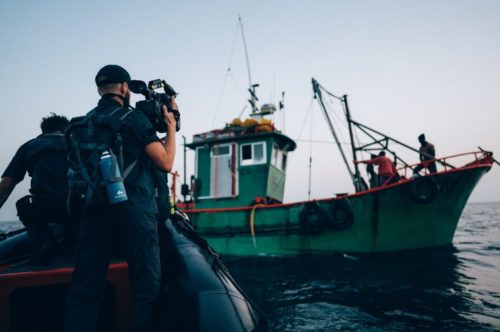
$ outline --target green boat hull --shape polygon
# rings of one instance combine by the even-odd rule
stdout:
[[[427,248],[447,245],[451,244],[459,220],[469,196],[482,176],[490,167],[483,166],[453,170],[432,175],[433,182],[437,185],[438,191],[431,202],[420,203],[415,195],[415,180],[403,181],[396,184],[343,197],[320,200],[310,204],[318,204],[331,220],[331,207],[340,200],[348,201],[352,215],[352,224],[343,231],[327,225],[323,229],[313,232],[305,230],[301,221],[300,212],[306,202],[287,204],[221,209],[186,210],[194,225],[216,251],[225,255],[248,256],[263,255],[293,255],[303,253],[375,253]]]

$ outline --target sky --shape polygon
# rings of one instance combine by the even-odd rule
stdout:
[[[442,156],[477,150],[478,146],[493,151],[500,160],[500,1],[363,1],[303,0],[287,1],[269,0],[239,1],[47,1],[4,1],[0,2],[0,98],[2,102],[0,128],[0,173],[4,171],[19,146],[40,133],[39,125],[42,117],[53,112],[71,117],[81,115],[93,108],[98,100],[94,79],[97,70],[107,64],[118,64],[126,68],[133,78],[144,80],[164,78],[179,92],[178,101],[182,114],[182,129],[177,138],[178,152],[174,168],[182,172],[182,135],[190,142],[194,134],[222,127],[240,114],[246,105],[248,76],[242,39],[238,26],[238,14],[242,17],[249,57],[252,82],[261,84],[257,91],[261,103],[277,102],[285,90],[285,112],[273,115],[275,123],[285,134],[298,141],[298,148],[289,156],[285,201],[300,201],[308,198],[309,155],[312,157],[311,198],[321,198],[353,190],[348,174],[317,104],[312,98],[311,77],[315,78],[327,89],[337,95],[348,94],[352,118],[418,148],[417,136],[423,132],[436,147],[437,155]],[[499,201],[500,171],[496,165],[480,182],[470,198],[472,202]],[[26,194],[29,187],[29,179],[24,179],[0,211],[0,220],[16,220],[15,201]],[[188,175],[193,173],[193,152],[188,157]],[[326,100],[333,112],[342,110],[335,102]],[[417,154],[407,154],[408,161],[417,162]]]

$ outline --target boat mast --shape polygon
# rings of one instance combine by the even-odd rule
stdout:
[[[256,94],[255,88],[259,86],[259,84],[252,84],[250,65],[248,53],[244,31],[241,16],[238,16],[238,18],[240,25],[242,36],[244,46],[246,61],[248,74],[249,86],[248,92],[249,90],[251,97],[252,98],[248,100],[251,105],[252,109],[252,114],[257,113],[258,109],[256,105],[256,101],[258,101]]]
[[[354,140],[352,126],[352,122],[351,118],[347,99],[347,95],[344,95],[341,99],[345,106],[347,120],[350,138],[353,157],[354,162],[355,174],[355,182],[354,184],[357,192],[358,191],[362,190],[362,188],[360,188],[359,181],[360,176],[358,164],[356,163],[357,159],[357,155],[356,151],[357,151]]]
[[[314,98],[318,100],[330,130],[336,142],[344,162],[355,187],[357,191],[358,189],[357,180],[349,165],[349,163],[344,152],[336,133],[329,115],[327,111],[323,101],[319,83],[312,77],[312,81],[314,96]],[[336,96],[333,97],[343,100]]]

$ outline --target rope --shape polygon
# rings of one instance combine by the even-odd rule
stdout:
[[[235,78],[233,74],[232,73],[231,71],[229,74],[229,75],[233,80],[233,82],[238,92],[244,99],[245,97],[245,96],[242,91],[238,84],[238,83]]]
[[[311,112],[313,102],[313,98],[312,97],[308,108],[309,109],[307,109],[305,117],[302,123],[302,126],[299,132],[298,138],[300,139],[302,135],[302,133],[305,127],[305,124],[308,122],[306,121],[309,116],[310,110]]]
[[[236,43],[236,41],[240,27],[239,21],[236,26],[236,30],[233,38],[233,42],[231,50],[230,55],[228,62],[228,71],[230,70],[230,66],[234,52],[235,47]]]
[[[353,133],[354,139],[358,147],[359,146],[362,144],[360,144],[360,140],[356,130],[355,126],[353,129]],[[347,110],[344,103],[341,103],[344,113],[347,114]]]
[[[310,142],[317,144],[336,144],[335,142],[323,140],[318,140],[302,139],[294,138],[294,141],[301,142],[311,143]],[[340,142],[341,145],[346,145],[350,146],[350,142]]]
[[[21,233],[25,231],[27,229],[23,228],[22,228],[8,232],[2,233],[0,233],[0,241],[4,240],[10,237]]]
[[[318,81],[317,83],[318,85],[321,89],[322,90],[327,94],[330,96],[342,101],[342,98],[333,94],[327,90],[320,84],[319,83]]]
[[[214,169],[215,173],[214,180],[214,197],[217,198],[218,196],[218,160],[219,156],[218,153],[219,149],[219,145],[217,144],[215,144],[215,154],[214,163],[215,161]]]
[[[311,195],[311,191],[312,171],[312,151],[313,147],[312,143],[313,139],[313,112],[311,112],[310,121],[310,141],[309,148],[310,152],[309,161],[309,165],[308,184],[308,200],[310,200]]]
[[[223,83],[222,88],[219,95],[217,102],[216,108],[213,116],[212,123],[212,127],[214,127],[218,112],[220,108],[221,103],[223,94],[225,89],[226,84],[229,70],[229,68],[228,67],[228,72],[226,72]]]
[[[219,95],[217,103],[212,122],[212,128],[215,124],[215,122],[221,103],[227,80],[227,78],[231,71],[231,64],[235,48],[236,42],[236,41],[240,27],[239,22],[236,27],[236,30],[233,39],[233,41],[227,67],[226,74],[224,78],[223,84],[220,92]]]
[[[257,248],[256,240],[255,235],[254,223],[255,219],[255,210],[259,207],[261,207],[265,205],[263,204],[258,204],[254,206],[253,206],[250,217],[250,232],[251,234],[254,247],[255,248]]]

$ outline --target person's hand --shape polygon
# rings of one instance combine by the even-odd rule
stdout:
[[[167,133],[170,134],[175,134],[176,130],[176,121],[174,116],[173,113],[169,112],[168,111],[166,106],[164,104],[162,107],[164,116],[164,120],[167,126]]]

